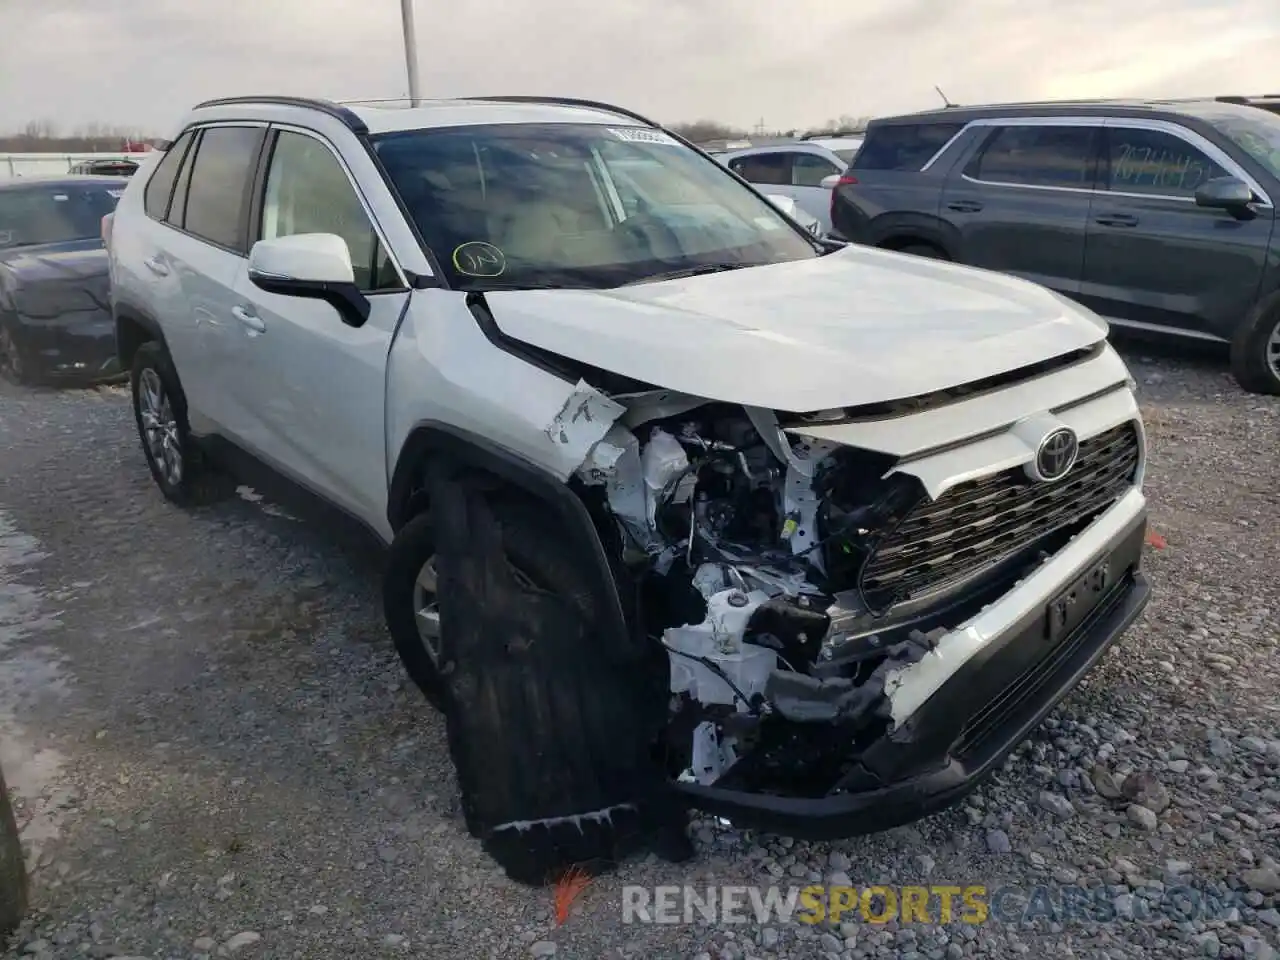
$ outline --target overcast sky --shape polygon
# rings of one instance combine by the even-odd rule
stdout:
[[[503,93],[557,94],[611,100],[669,122],[709,118],[749,127],[761,120],[769,127],[807,126],[844,114],[881,114],[937,106],[936,83],[956,103],[1079,96],[1280,93],[1274,66],[1280,39],[1280,3],[1275,0],[580,0],[416,0],[424,94],[446,96]],[[220,95],[275,92],[345,98],[403,95],[407,90],[397,0],[0,0],[0,130],[17,130],[33,119],[52,119],[62,131],[96,121],[165,135],[194,101]]]

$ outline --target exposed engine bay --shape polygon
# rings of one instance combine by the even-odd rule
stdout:
[[[845,410],[789,417],[784,427],[774,412],[668,394],[603,395],[588,388],[562,410],[563,423],[595,419],[595,439],[575,474],[582,494],[619,528],[623,564],[643,585],[643,629],[670,659],[669,773],[674,779],[753,791],[820,795],[850,773],[860,749],[885,738],[909,737],[909,713],[935,688],[917,668],[946,666],[937,644],[1055,553],[1133,483],[1140,456],[1137,430],[1127,421],[1081,444],[1067,479],[1049,485],[1017,466],[928,491],[915,463],[904,466],[897,457],[808,436],[849,417]],[[1033,418],[1026,429],[1036,437],[1043,424]]]
[[[768,734],[771,720],[824,724],[852,735],[874,728],[877,737],[890,723],[882,691],[890,669],[928,649],[928,634],[914,629],[899,637],[884,632],[896,622],[887,609],[911,601],[864,579],[869,555],[926,494],[918,480],[907,474],[891,473],[893,458],[785,433],[770,412],[709,403],[674,415],[616,422],[590,452],[577,475],[586,486],[602,490],[609,510],[623,531],[624,560],[630,569],[646,568],[646,629],[668,650],[671,666],[672,752],[682,760],[673,776],[707,785],[717,781]],[[779,778],[793,784],[794,770]]]

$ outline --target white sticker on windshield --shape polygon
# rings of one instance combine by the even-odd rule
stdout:
[[[56,194],[51,198],[55,201],[60,202],[64,202],[69,199],[68,195],[64,194]]]
[[[110,189],[106,192],[113,198],[116,199],[120,199],[123,195],[125,189]]]
[[[674,138],[662,131],[643,127],[625,127],[623,128],[607,128],[609,133],[618,140],[635,143],[648,143],[673,146],[680,145]]]
[[[770,231],[781,229],[783,225],[774,218],[766,217],[754,217],[754,223],[763,230]]]

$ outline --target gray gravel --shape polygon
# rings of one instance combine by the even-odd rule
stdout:
[[[1280,941],[1280,402],[1241,394],[1218,361],[1130,352],[1150,421],[1152,521],[1168,547],[1147,552],[1157,595],[1141,623],[1002,770],[962,806],[908,828],[834,844],[801,844],[695,820],[699,859],[682,867],[644,859],[590,885],[563,926],[555,925],[551,894],[510,885],[464,831],[440,722],[405,681],[380,620],[376,558],[251,496],[189,514],[163,502],[143,466],[123,389],[34,393],[0,385],[0,761],[16,795],[33,877],[34,913],[11,947],[33,957],[361,957],[761,958],[1164,957],[1276,958]],[[1026,923],[799,925],[622,924],[622,884],[803,884],[816,881],[977,885],[1085,891],[1117,912],[1116,921],[1045,916]],[[1173,889],[1216,897],[1220,907],[1181,920],[1163,906]]]

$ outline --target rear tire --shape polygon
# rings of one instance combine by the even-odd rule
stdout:
[[[600,873],[645,844],[674,860],[692,852],[684,833],[685,815],[652,752],[667,715],[665,656],[658,660],[652,646],[612,635],[574,542],[539,507],[522,501],[490,500],[468,481],[453,479],[434,482],[431,497],[436,523],[433,533],[441,624],[440,660],[423,691],[445,705],[450,753],[455,765],[468,829],[514,881],[537,885],[556,881],[569,867]],[[401,571],[391,589],[404,601],[406,573]],[[401,532],[426,544],[426,519],[420,528]],[[411,569],[423,556],[424,544],[410,562]],[[407,635],[402,613],[396,631]]]
[[[234,492],[234,482],[207,462],[190,433],[185,397],[170,357],[160,343],[150,341],[140,346],[135,355],[131,373],[131,390],[136,424],[145,457],[153,478],[164,496],[172,502],[183,507],[206,505],[226,498]]]
[[[1273,301],[1270,305],[1256,309],[1233,339],[1231,347],[1231,371],[1242,388],[1252,393],[1268,395],[1280,395],[1280,305]]]

